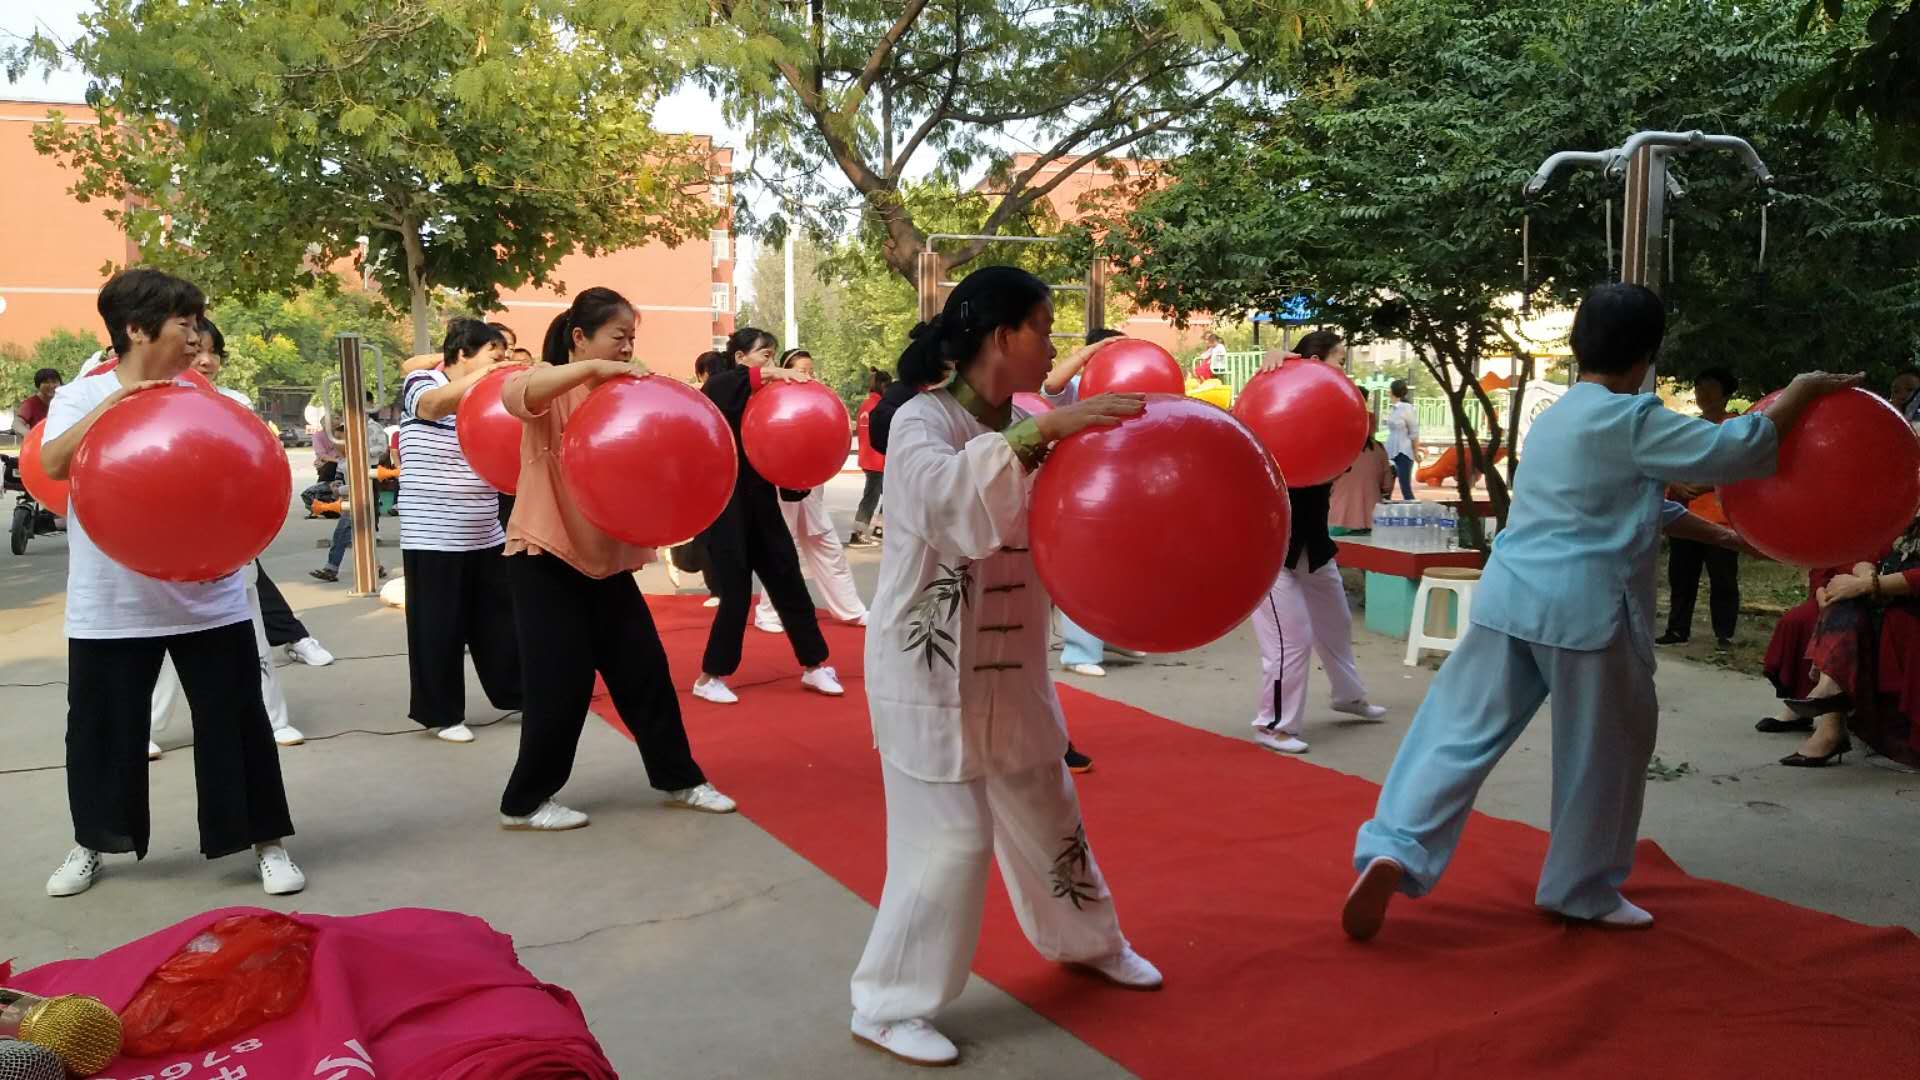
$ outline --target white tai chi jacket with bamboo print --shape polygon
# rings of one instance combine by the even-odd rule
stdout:
[[[918,780],[950,783],[1030,769],[1060,760],[1067,746],[1065,726],[1047,663],[1050,601],[1037,577],[1028,548],[1027,511],[1033,469],[1045,449],[1028,416],[1006,403],[994,409],[957,378],[948,389],[925,391],[900,407],[892,421],[885,474],[888,521],[877,593],[870,608],[865,654],[865,679],[877,748],[887,763]]]

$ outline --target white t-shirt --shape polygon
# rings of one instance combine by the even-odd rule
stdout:
[[[1389,410],[1385,423],[1387,434],[1386,451],[1390,459],[1402,455],[1412,457],[1414,452],[1413,445],[1419,434],[1418,416],[1417,409],[1410,402],[1398,401]]]
[[[162,637],[213,629],[250,620],[245,575],[239,571],[208,583],[177,583],[147,577],[110,560],[92,541],[76,508],[70,505],[66,521],[69,561],[66,608],[66,637],[78,639],[116,639]],[[77,379],[60,387],[51,403],[44,436],[48,442],[62,435],[121,387],[116,373]]]
[[[427,369],[408,374],[402,388],[403,421],[399,433],[402,471],[399,505],[402,549],[455,552],[481,550],[505,544],[505,538],[499,519],[499,493],[473,471],[459,445],[455,416],[430,421],[417,416],[420,397],[450,382],[440,369]]]

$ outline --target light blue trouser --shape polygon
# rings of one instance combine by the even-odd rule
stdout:
[[[1605,650],[1574,651],[1530,643],[1484,627],[1474,626],[1437,675],[1399,748],[1372,819],[1360,827],[1355,846],[1356,870],[1380,855],[1395,859],[1406,871],[1401,891],[1418,897],[1434,887],[1453,854],[1481,784],[1551,693],[1553,700],[1551,840],[1536,894],[1537,905],[1578,918],[1595,918],[1614,910],[1631,867],[1645,790],[1645,770],[1654,749],[1658,715],[1652,661],[1636,650],[1624,628]]]
[[[1104,658],[1104,643],[1076,624],[1061,611],[1059,615],[1063,640],[1062,665],[1085,664],[1102,665]]]

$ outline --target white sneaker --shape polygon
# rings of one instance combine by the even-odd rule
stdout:
[[[84,847],[77,846],[71,850],[62,864],[48,879],[46,887],[47,894],[51,897],[65,897],[77,895],[86,891],[92,886],[102,868],[102,862],[99,853]]]
[[[951,1066],[959,1060],[958,1048],[926,1020],[918,1018],[883,1024],[868,1022],[855,1013],[851,1022],[851,1036],[854,1041],[874,1048],[910,1064],[937,1067]]]
[[[335,657],[313,637],[309,636],[286,646],[284,651],[290,660],[310,666],[327,666],[335,663]]]
[[[1650,913],[1622,897],[1614,910],[1591,921],[1601,926],[1614,929],[1648,929],[1653,925],[1654,919]]]
[[[1122,988],[1133,990],[1149,991],[1161,989],[1164,980],[1160,970],[1128,946],[1118,952],[1101,958],[1072,965],[1091,972]]]
[[[738,698],[719,678],[703,678],[696,681],[692,688],[692,692],[695,697],[716,704],[733,704],[738,702]]]
[[[1389,904],[1397,892],[1405,874],[1403,866],[1391,857],[1377,856],[1369,861],[1355,881],[1344,903],[1341,918],[1343,931],[1353,940],[1366,941],[1375,936],[1383,925]]]
[[[716,596],[710,596],[701,604],[705,608],[717,608],[720,604],[720,599]]]
[[[566,807],[552,800],[547,800],[531,815],[520,817],[501,814],[501,828],[510,831],[565,831],[587,827],[591,822],[587,814]]]
[[[287,895],[299,893],[306,887],[305,875],[292,860],[285,847],[278,843],[255,845],[258,865],[264,889],[270,895]]]
[[[692,788],[669,792],[665,800],[667,807],[686,809],[716,814],[726,814],[735,812],[737,808],[735,801],[721,793],[711,783],[704,783]]]
[[[1386,715],[1388,711],[1385,707],[1371,704],[1364,699],[1345,702],[1336,702],[1331,705],[1332,711],[1357,717],[1369,721],[1377,721]]]
[[[772,619],[764,620],[756,618],[753,624],[756,630],[771,634],[781,634],[785,632],[783,623],[777,617]]]
[[[845,690],[837,678],[837,674],[833,668],[828,666],[820,666],[807,671],[803,675],[801,679],[803,687],[828,696],[842,696]]]
[[[1255,730],[1254,739],[1258,744],[1281,753],[1295,755],[1306,754],[1309,750],[1309,744],[1296,736],[1262,727]]]
[[[475,735],[466,724],[462,723],[436,729],[435,733],[437,738],[450,743],[463,744],[475,742]]]
[[[163,755],[163,749],[154,741],[150,740],[147,749],[147,756],[149,761],[155,761],[160,760]]]
[[[1103,667],[1097,664],[1078,663],[1063,665],[1064,670],[1070,673],[1088,677],[1104,677],[1106,673]]]
[[[1141,651],[1129,649],[1108,645],[1106,651],[1111,652],[1122,657],[1137,660],[1146,658],[1148,654]]]
[[[274,739],[279,746],[286,747],[298,746],[303,744],[305,740],[303,733],[296,728],[290,726],[274,729]]]

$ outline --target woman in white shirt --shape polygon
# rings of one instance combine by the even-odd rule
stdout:
[[[1122,936],[1107,886],[1088,845],[1071,776],[1062,760],[1067,735],[1046,659],[1050,604],[1027,549],[1031,475],[1052,442],[1093,425],[1114,424],[1143,410],[1143,395],[1102,395],[1031,418],[1012,408],[1013,393],[1038,390],[1053,361],[1051,291],[1030,272],[1003,266],[975,270],[952,291],[940,316],[916,327],[898,368],[904,384],[933,387],[902,405],[891,421],[884,481],[890,497],[889,524],[865,648],[868,699],[886,794],[889,868],[875,923],[852,982],[853,1038],[914,1063],[943,1066],[957,1060],[958,1050],[928,1020],[963,989],[979,936],[988,870],[996,855],[1022,929],[1044,957],[1087,969],[1127,989],[1157,990],[1162,977]]]
[[[68,790],[76,845],[46,884],[50,896],[72,896],[89,889],[99,873],[102,853],[146,854],[151,830],[145,756],[152,691],[163,659],[172,659],[196,719],[194,756],[201,852],[211,859],[253,848],[265,891],[274,895],[299,892],[306,880],[281,843],[293,830],[272,730],[261,692],[259,660],[242,571],[210,582],[182,583],[152,579],[114,562],[93,543],[77,505],[69,513],[66,633],[69,641]],[[56,394],[45,425],[44,464],[50,477],[67,480],[75,454],[95,421],[127,395],[174,383],[198,349],[199,321],[204,314],[204,295],[193,284],[152,269],[134,268],[115,275],[102,289],[97,303],[120,362],[111,373],[79,379]]]
[[[1395,379],[1388,388],[1394,401],[1386,417],[1387,436],[1386,451],[1400,485],[1403,500],[1413,500],[1412,478],[1419,445],[1419,428],[1416,408],[1408,401],[1409,387],[1405,380]]]

